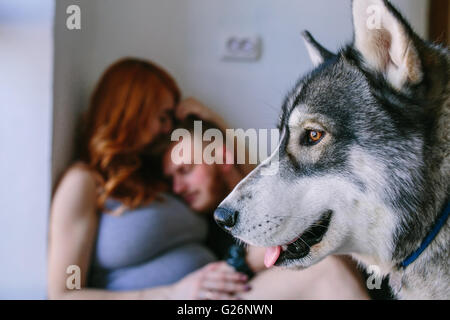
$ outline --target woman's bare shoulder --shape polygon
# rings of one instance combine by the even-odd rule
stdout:
[[[97,182],[95,173],[91,170],[84,164],[80,162],[77,162],[70,166],[63,175],[63,176],[58,187],[62,187],[64,185],[74,187],[88,188],[89,189],[96,188],[96,184]]]
[[[75,163],[66,170],[54,194],[53,205],[56,206],[63,203],[65,208],[71,208],[78,212],[87,210],[86,209],[95,207],[97,196],[97,182],[94,173],[81,163]]]

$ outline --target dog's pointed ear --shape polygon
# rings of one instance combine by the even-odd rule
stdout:
[[[311,60],[315,68],[327,60],[332,58],[335,55],[329,51],[319,44],[306,29],[301,34],[304,41]]]
[[[353,0],[352,4],[354,29],[354,47],[361,53],[365,63],[373,70],[383,73],[388,82],[395,88],[401,90],[407,83],[412,85],[420,83],[423,78],[422,66],[416,42],[418,38],[414,33],[407,23],[393,6],[386,0]]]

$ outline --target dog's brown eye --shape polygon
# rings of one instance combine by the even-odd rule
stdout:
[[[309,135],[310,139],[314,142],[318,142],[321,138],[322,137],[322,133],[318,131],[310,131]]]
[[[316,130],[307,130],[305,135],[304,142],[305,145],[314,145],[318,143],[322,140],[324,136],[324,132]]]
[[[323,135],[323,132],[313,130],[309,132],[309,137],[312,142],[316,142],[320,141]]]

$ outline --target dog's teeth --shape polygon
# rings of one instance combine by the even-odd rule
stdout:
[[[287,245],[284,245],[280,247],[283,249],[281,250],[286,251],[288,247]]]

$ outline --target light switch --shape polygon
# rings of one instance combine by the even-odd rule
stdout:
[[[262,51],[262,42],[260,37],[256,36],[231,36],[224,39],[223,51],[222,58],[225,60],[239,61],[237,60],[246,61],[256,61],[260,59]]]

